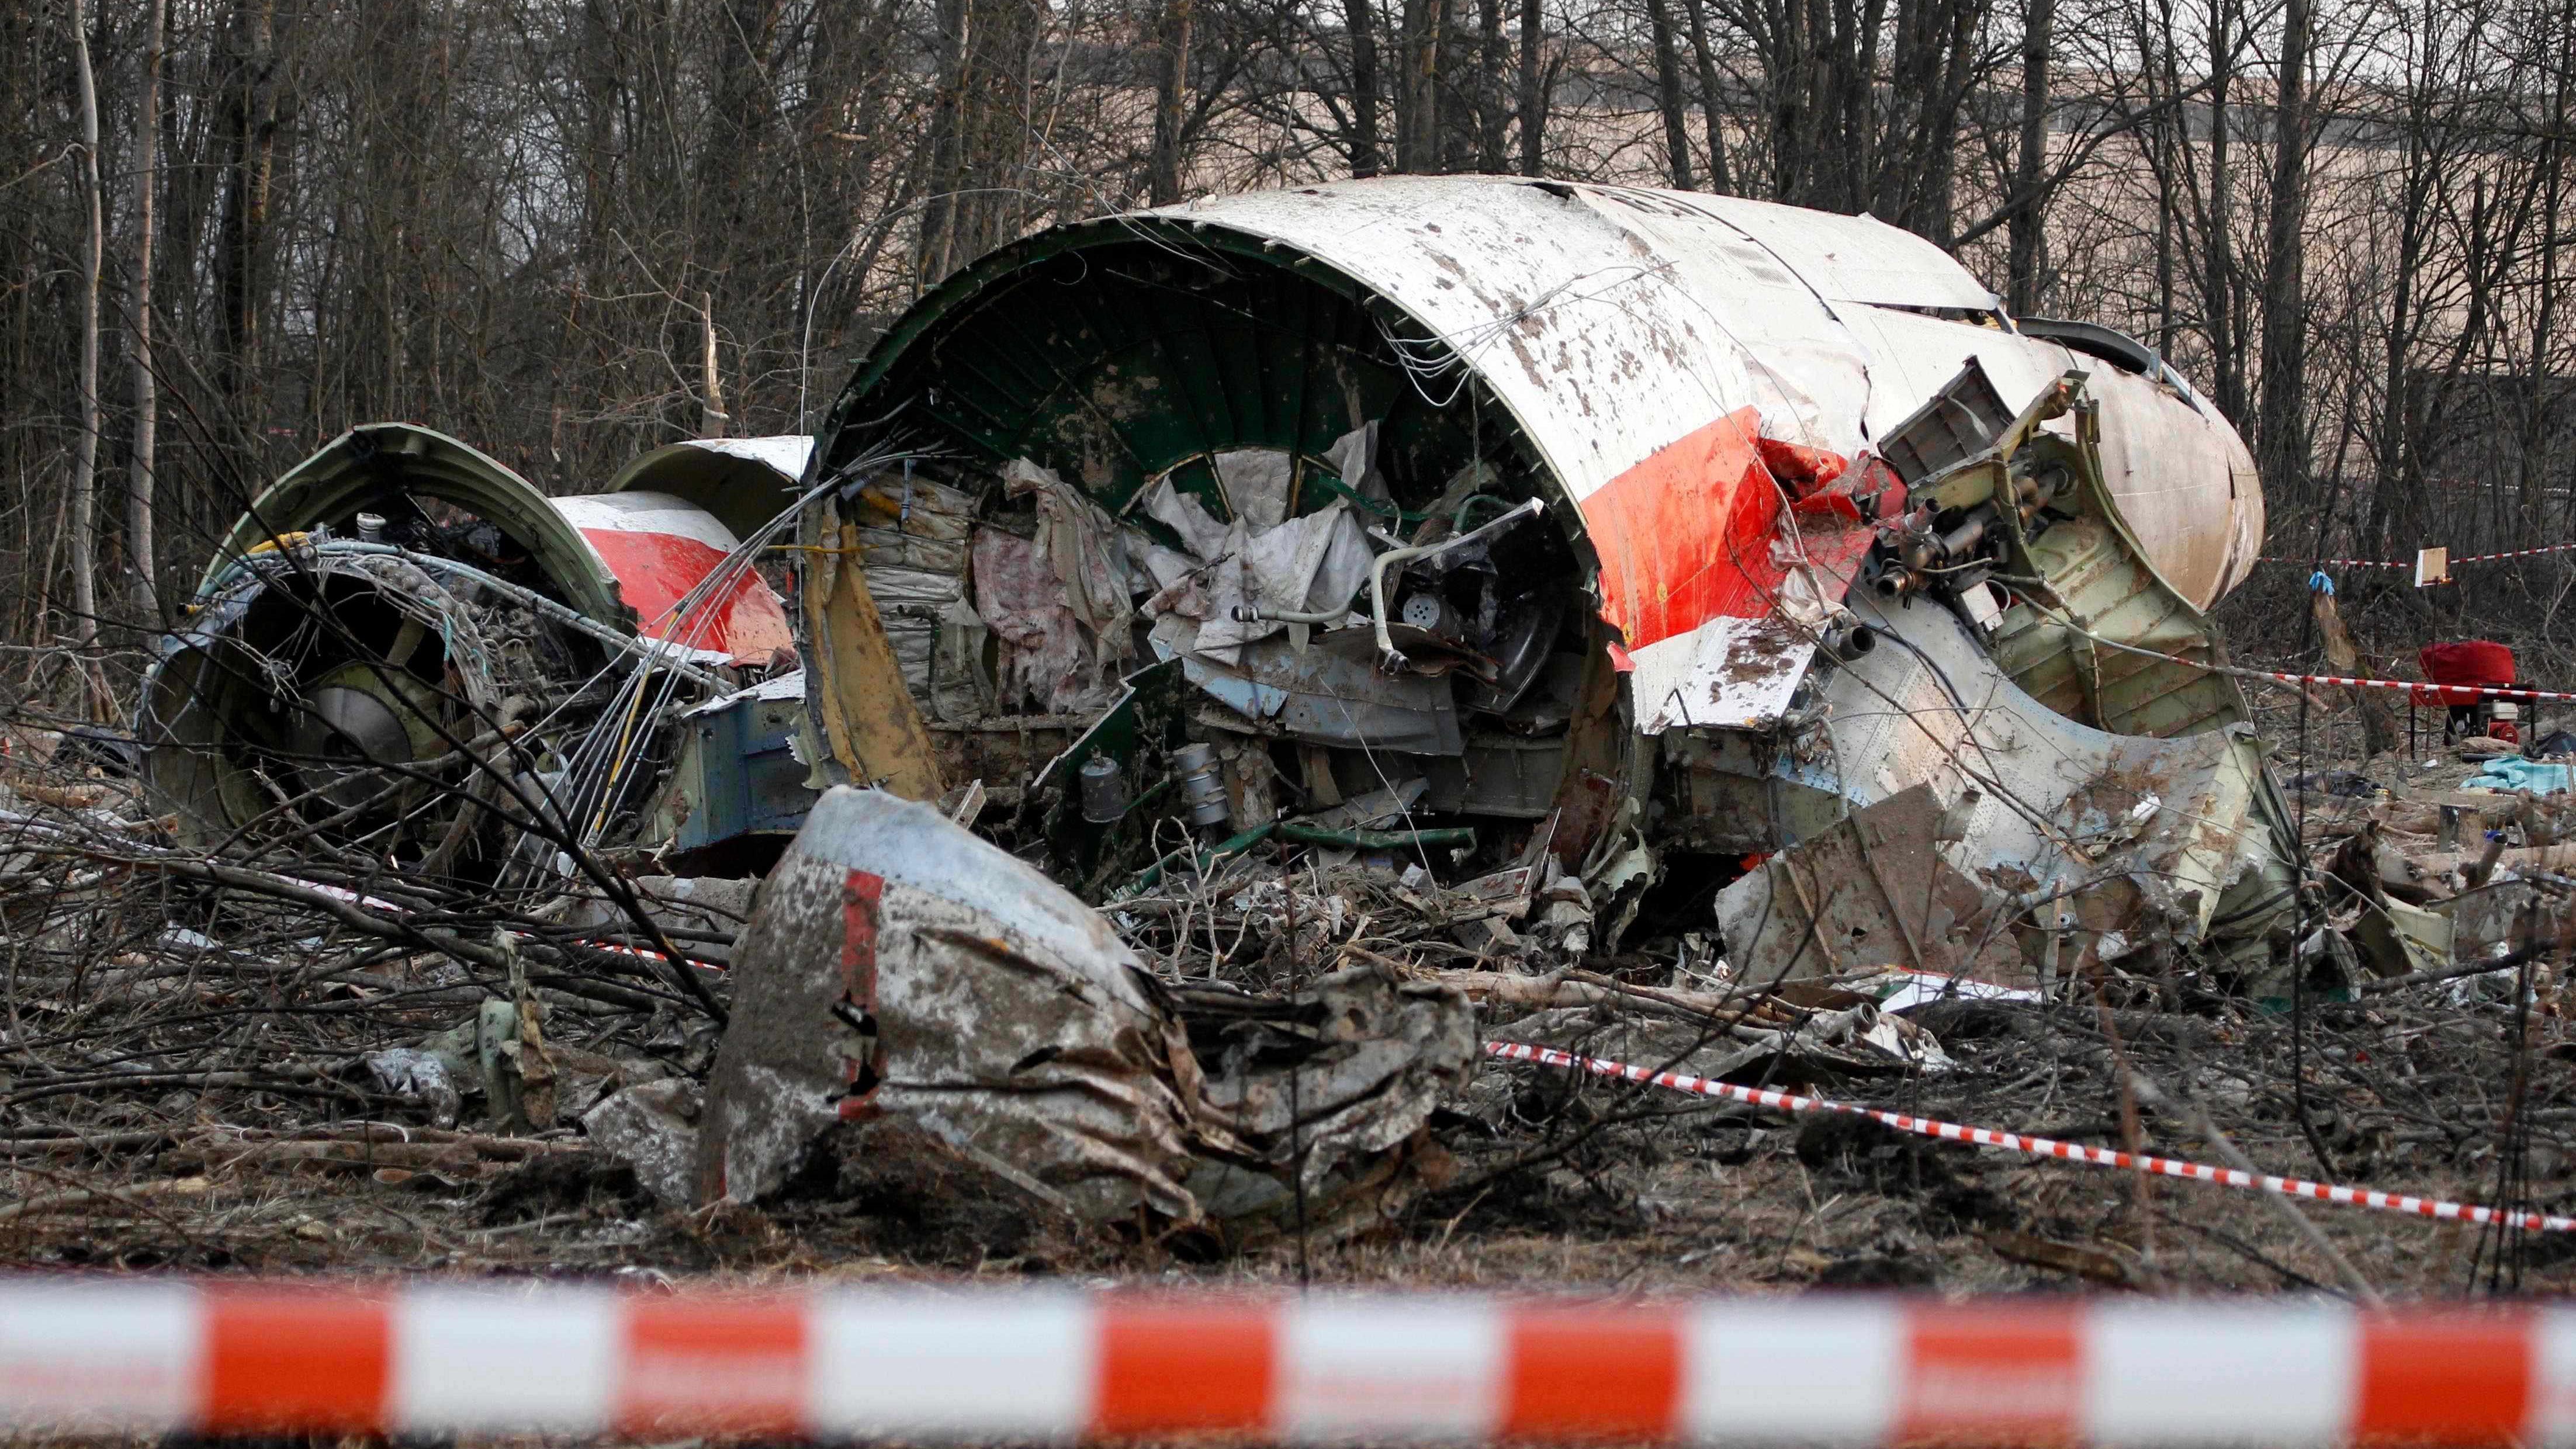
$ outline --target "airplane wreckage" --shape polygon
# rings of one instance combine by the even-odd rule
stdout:
[[[1152,979],[1117,929],[1141,891],[1301,847],[1540,931],[1567,960],[1614,952],[1649,898],[1684,898],[1739,982],[1769,984],[1887,965],[2024,989],[2181,957],[2242,988],[2275,995],[2293,954],[2297,837],[2207,612],[2255,563],[2264,505],[2248,453],[2226,421],[2148,348],[2099,326],[2018,318],[1932,244],[1874,221],[1707,195],[1488,177],[1384,178],[1213,200],[1047,230],[986,256],[929,292],[878,341],[814,437],[681,443],[638,460],[598,495],[550,499],[466,445],[410,425],[359,428],[283,478],[242,519],[150,679],[139,726],[148,784],[198,844],[272,841],[530,892],[566,882],[575,843],[676,896],[691,878],[767,875],[732,964],[732,1022],[707,1084],[611,1099],[593,1133],[628,1140],[672,1197],[749,1196],[784,1177],[802,1143],[865,1104],[910,1112],[1089,1216],[1275,1211],[1292,1156],[1312,1186],[1366,1182],[1471,1066],[1476,1040],[1456,993],[1354,967],[1305,981],[1290,1003],[1217,1012]],[[1306,1147],[1290,1153],[1277,1063],[1241,1044],[1252,1030],[1304,1035]],[[1088,1086],[1066,1121],[1034,1122],[1025,1095],[923,1088],[960,1074]],[[1012,1001],[1030,1029],[978,1040]]]

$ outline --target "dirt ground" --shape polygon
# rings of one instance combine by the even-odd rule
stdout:
[[[1967,1293],[2312,1293],[2392,1301],[2576,1290],[2576,1234],[2505,1232],[1934,1142],[1839,1116],[1792,1117],[1530,1065],[1485,1064],[1471,1088],[1433,1117],[1410,1194],[1354,1228],[1221,1238],[1130,1223],[1086,1227],[1039,1210],[967,1163],[863,1128],[842,1134],[773,1202],[692,1212],[663,1210],[573,1126],[505,1130],[478,1097],[446,1105],[388,1089],[366,1056],[457,1030],[502,983],[471,963],[363,936],[327,910],[238,894],[125,854],[21,833],[5,868],[6,961],[0,961],[0,1262],[22,1269],[786,1282],[912,1278],[1232,1285],[1452,1286],[1627,1294],[1885,1289]],[[2268,1011],[2212,992],[2187,971],[2165,981],[2110,980],[2096,997],[2046,1005],[1944,1000],[1914,1013],[1952,1065],[1857,1071],[1784,1053],[1730,1078],[1981,1126],[2222,1163],[2233,1153],[2270,1172],[2477,1202],[2576,1211],[2576,1078],[2557,962]],[[716,1033],[646,970],[592,979],[534,974],[568,1124],[590,1097],[646,1075],[705,1072]],[[2283,769],[2364,767],[2374,782],[2446,784],[2470,768],[2439,752],[2361,762],[2349,714],[2311,718],[2307,761],[2285,746]],[[1540,1035],[1523,1009],[1486,1006],[1481,1031],[1607,1052],[1655,1039],[1614,1006],[1550,1014]],[[1653,940],[1595,967],[1640,987],[1672,985],[1671,942]],[[2274,738],[2296,741],[2295,697],[2264,700]],[[1686,1049],[1640,1065],[1690,1064]]]

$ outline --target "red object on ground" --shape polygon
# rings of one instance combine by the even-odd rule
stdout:
[[[2420,650],[2419,660],[2426,678],[2436,685],[2460,686],[2509,687],[2515,683],[2515,664],[2513,652],[2508,646],[2486,640],[2467,640],[2431,644]],[[2477,696],[2449,694],[2439,689],[2419,689],[2414,693],[2418,703],[2466,705],[2475,702]]]
[[[2514,652],[2507,646],[2483,639],[2430,644],[2420,652],[2419,659],[2427,678],[2437,684],[2452,685],[2511,686],[2515,681]]]

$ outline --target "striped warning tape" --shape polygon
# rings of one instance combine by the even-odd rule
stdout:
[[[2234,1187],[2428,1217],[2541,1231],[2576,1231],[2576,1218],[2494,1208],[2217,1167],[2149,1154],[2137,1154],[1947,1122],[1805,1096],[1734,1085],[1677,1072],[1667,1072],[1521,1043],[1488,1041],[1485,1051],[1495,1058],[1554,1066],[1789,1112],[1828,1112],[1869,1118],[1897,1130],[1959,1142],[2092,1165],[2134,1170]]]
[[[2209,670],[2289,683],[2411,691],[2428,702],[2467,702],[2470,698],[2576,701],[2576,694],[2500,686],[2495,687],[2432,684],[2416,681],[2360,678],[2221,668],[2186,660],[2174,660]]]
[[[2476,698],[2563,701],[2576,701],[2576,694],[2505,686],[2442,685],[2418,681],[2319,675],[2249,669],[2171,655],[2119,641],[2071,625],[2062,619],[2052,617],[2051,622],[2057,627],[2117,651],[2226,676],[2264,682],[2408,691],[2422,704],[2464,703]]]
[[[705,1434],[1014,1441],[1223,1433],[1289,1442],[1687,1440],[1703,1443],[2216,1445],[2365,1442],[2459,1445],[2576,1443],[2576,1310],[2367,1312],[2313,1303],[2095,1302],[1716,1299],[1617,1304],[1427,1294],[1277,1297],[1016,1291],[838,1290],[741,1297],[699,1291],[649,1296],[586,1288],[410,1286],[368,1293],[247,1284],[19,1279],[0,1283],[0,1424],[65,1432]]]
[[[2316,560],[2284,556],[2258,555],[2258,562],[2281,563],[2326,567],[2412,569],[2417,564],[2415,559],[2394,560],[2335,558]],[[2540,556],[2576,550],[2576,542],[2535,548],[2449,558],[2446,565],[2455,568],[2462,565]]]

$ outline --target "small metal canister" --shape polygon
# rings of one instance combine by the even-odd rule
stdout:
[[[1122,818],[1132,804],[1127,782],[1118,760],[1106,754],[1095,754],[1080,768],[1079,779],[1081,813],[1085,821],[1096,824],[1107,824]]]
[[[1228,818],[1228,802],[1214,747],[1206,742],[1194,742],[1180,748],[1174,755],[1175,770],[1179,777],[1182,797],[1192,823],[1204,831],[1224,826]]]

